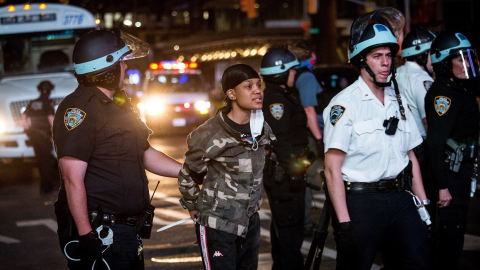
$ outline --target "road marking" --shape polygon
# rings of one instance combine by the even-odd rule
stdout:
[[[0,235],[0,243],[11,244],[18,243],[22,242],[20,240],[12,238],[6,236]]]
[[[476,251],[480,250],[480,237],[478,236],[467,234],[466,233],[464,241],[465,243],[463,249],[463,250]]]
[[[43,225],[50,229],[51,230],[56,233],[57,231],[57,222],[54,220],[50,218],[46,219],[42,219],[23,221],[17,221],[16,223],[17,227],[22,227],[39,226]]]

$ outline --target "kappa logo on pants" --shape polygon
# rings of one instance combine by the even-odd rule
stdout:
[[[213,257],[223,257],[223,254],[219,251],[215,251],[213,255]]]

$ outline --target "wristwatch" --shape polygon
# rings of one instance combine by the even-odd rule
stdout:
[[[422,200],[422,205],[429,205],[430,204],[430,200],[428,199],[424,200]]]

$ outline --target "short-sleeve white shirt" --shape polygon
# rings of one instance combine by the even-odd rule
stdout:
[[[390,87],[385,87],[384,104],[379,101],[360,76],[358,80],[335,96],[324,111],[323,115],[325,123],[324,140],[326,153],[331,148],[339,149],[347,154],[341,169],[344,181],[354,182],[375,182],[381,179],[393,179],[408,165],[409,159],[406,153],[422,142],[422,138],[416,126],[412,113],[406,108],[405,112],[407,120],[402,120],[394,90]],[[399,118],[398,127],[394,135],[385,134],[384,120],[394,117]],[[403,102],[405,109],[407,104]]]
[[[408,60],[404,65],[398,68],[396,77],[402,97],[409,105],[414,116],[417,127],[422,137],[426,139],[426,131],[422,122],[422,119],[426,117],[424,100],[426,93],[432,84],[434,79],[416,63]]]

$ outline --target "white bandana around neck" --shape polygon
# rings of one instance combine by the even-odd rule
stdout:
[[[264,118],[262,110],[258,109],[260,110],[251,110],[250,124],[250,128],[253,141],[252,150],[256,151],[258,148],[258,142],[256,139],[257,136],[261,135],[261,134],[263,128]]]

